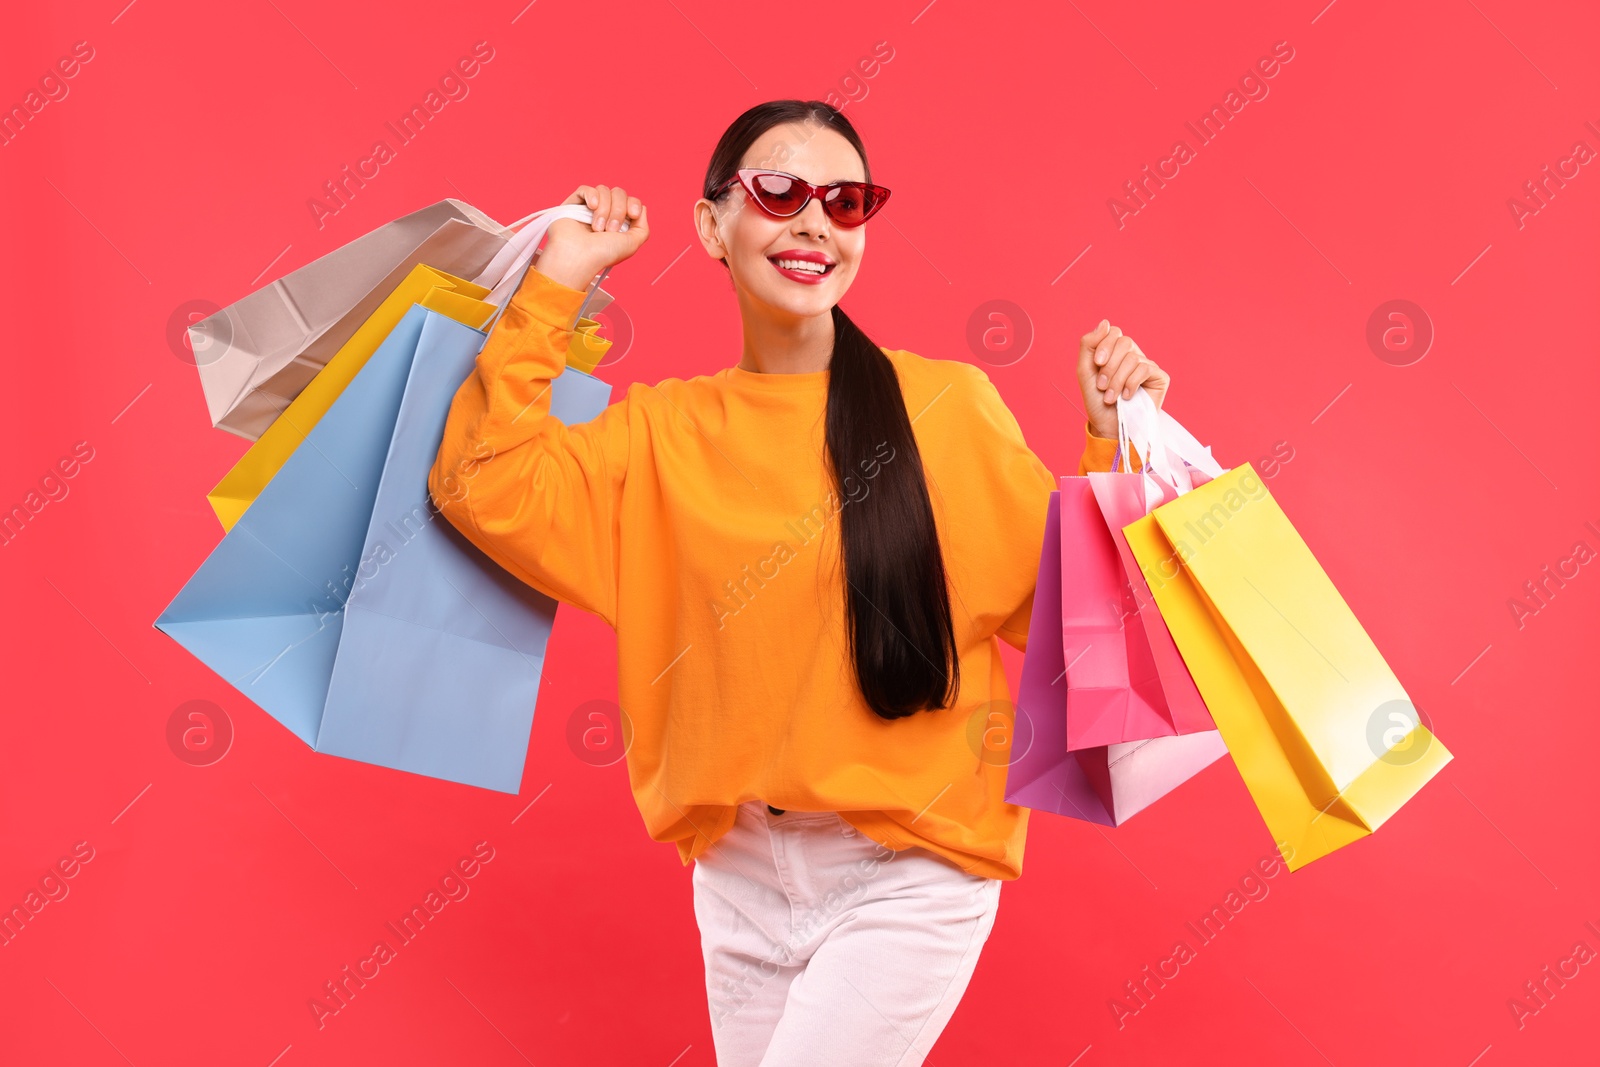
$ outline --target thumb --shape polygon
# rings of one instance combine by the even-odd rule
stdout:
[[[630,221],[629,234],[634,240],[632,246],[636,249],[649,237],[648,206],[641,204],[639,218]]]

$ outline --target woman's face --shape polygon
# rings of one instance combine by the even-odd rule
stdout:
[[[813,197],[797,215],[774,219],[751,201],[743,185],[735,182],[718,201],[698,200],[695,219],[703,245],[711,257],[727,259],[733,283],[743,299],[764,306],[779,317],[809,317],[829,313],[850,287],[864,252],[866,227],[840,228],[826,215],[819,199]],[[844,180],[866,180],[862,160],[846,138],[830,128],[808,124],[774,126],[752,145],[741,161],[741,167],[780,170],[817,185]],[[778,261],[793,252],[821,253],[831,265],[824,274],[797,277],[778,267]]]

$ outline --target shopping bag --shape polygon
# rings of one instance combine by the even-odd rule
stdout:
[[[1062,536],[1056,547],[1060,557],[1061,645],[1071,670],[1066,679],[1066,747],[1071,750],[1214,729],[1186,668],[1173,650],[1165,679],[1156,661],[1151,632],[1164,630],[1154,600],[1140,597],[1114,542],[1121,529],[1107,523],[1143,516],[1143,491],[1139,474],[1108,474],[1096,484],[1093,476],[1061,477],[1059,492]]]
[[[484,300],[491,289],[453,276],[426,264],[417,264],[311,381],[207,495],[225,531],[233,526],[414,303],[419,304],[470,326],[481,326],[496,312],[496,306]]]
[[[453,394],[471,370],[486,333],[414,304],[155,623],[317,751],[511,793],[518,790],[555,601],[508,574],[437,516],[425,483]],[[551,414],[570,425],[586,422],[606,407],[611,387],[570,366],[552,382]]]
[[[610,339],[604,337],[597,332],[600,324],[597,320],[586,316],[579,319],[574,328],[575,332],[569,346],[567,357],[567,364],[585,372],[592,374],[607,353],[611,345]]]
[[[225,531],[236,522],[414,302],[471,326],[482,327],[498,308],[486,299],[492,292],[483,282],[493,284],[501,279],[480,277],[477,283],[461,279],[426,264],[417,264],[311,381],[207,495]],[[569,348],[568,363],[590,374],[609,349],[611,341],[597,334],[598,321],[586,317],[579,320]]]
[[[420,603],[402,618],[430,650],[419,654],[413,642],[392,650],[407,655],[421,689],[396,694],[383,690],[392,729],[418,704],[439,728],[415,739],[429,747],[384,765],[516,793],[555,602],[510,576],[463,539],[426,504],[426,469],[385,472],[392,448],[417,450],[418,410],[448,403],[481,346],[483,334],[424,307],[414,306],[155,623],[159,627],[316,750],[363,759],[361,741],[340,730],[338,740],[321,741],[335,669],[344,666],[342,682],[381,687],[397,666],[381,655],[362,672],[343,648],[346,634],[370,635],[370,628],[351,626],[348,601],[381,574],[380,590],[392,590],[391,573],[424,579]],[[606,406],[610,386],[571,368],[552,382],[552,414],[570,424],[586,422]],[[441,603],[431,578],[452,578],[461,592],[457,600]],[[419,506],[377,511],[387,480],[389,501],[415,495]],[[453,377],[430,398],[420,388]],[[420,376],[416,394],[407,389],[413,370]],[[413,404],[401,420],[408,393]]]
[[[1060,478],[1062,643],[1067,664],[1067,749],[1074,750],[1216,729],[1127,545],[1121,528],[1221,469],[1204,449],[1166,413],[1158,411],[1146,392],[1138,389],[1134,398],[1118,401],[1118,458],[1135,453],[1146,459],[1138,473],[1114,470]]]
[[[1131,523],[1123,530],[1171,633],[1262,816],[1292,871],[1375,831],[1453,757],[1422,722],[1403,687],[1251,464],[1230,470]]]
[[[258,438],[419,262],[460,277],[475,278],[512,236],[511,231],[463,201],[446,199],[386,224],[273,281],[187,329],[213,426],[252,440]]]
[[[1116,826],[1147,807],[1221,757],[1227,751],[1216,729],[1069,751],[1067,745],[1067,666],[1060,635],[1062,538],[1061,492],[1051,494],[1013,729],[1005,801],[1105,826]]]

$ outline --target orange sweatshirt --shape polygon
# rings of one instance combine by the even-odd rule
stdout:
[[[455,396],[428,487],[443,515],[492,559],[542,593],[600,616],[617,631],[619,702],[633,729],[626,762],[632,791],[651,838],[676,844],[685,866],[732,827],[739,803],[758,799],[782,809],[837,811],[864,835],[894,850],[920,845],[977,874],[1007,880],[1021,874],[1028,809],[1005,802],[1006,761],[979,757],[990,704],[1011,699],[996,638],[1024,650],[1049,498],[1058,479],[1034,454],[987,374],[972,364],[890,349],[922,460],[949,579],[962,686],[954,705],[888,722],[873,713],[859,694],[845,644],[838,536],[842,510],[863,498],[881,467],[862,472],[835,495],[823,464],[827,373],[761,374],[734,367],[694,378],[635,384],[591,422],[570,428],[548,414],[550,379],[563,371],[572,322],[585,294],[530,269]],[[1115,442],[1092,435],[1077,471],[1109,469]]]

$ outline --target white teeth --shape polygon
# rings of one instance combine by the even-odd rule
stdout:
[[[827,268],[824,264],[816,263],[811,261],[780,259],[775,261],[781,268],[805,271],[816,274],[823,274]]]

